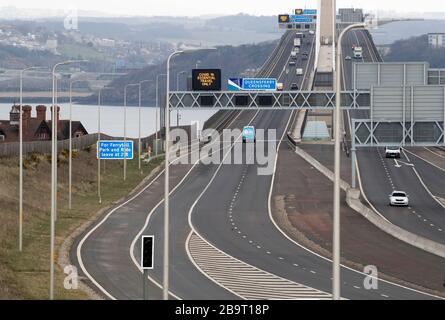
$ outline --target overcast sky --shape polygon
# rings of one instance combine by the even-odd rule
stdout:
[[[215,14],[230,14],[245,13],[255,15],[272,15],[290,11],[297,7],[315,8],[318,0],[262,0],[258,1],[250,0],[142,0],[40,0],[0,0],[0,6],[13,6],[19,8],[60,9],[66,10],[70,8],[76,8],[80,10],[98,11],[115,15],[138,15],[151,16],[158,15],[191,16]],[[441,0],[424,0],[420,1],[394,0],[337,0],[338,6],[345,7],[359,7],[371,10],[381,9],[382,10],[393,10],[402,12],[425,11],[430,12],[445,11],[445,1]]]

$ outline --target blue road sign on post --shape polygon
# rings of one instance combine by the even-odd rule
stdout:
[[[276,91],[277,87],[277,80],[269,78],[230,78],[228,81],[228,90],[231,91]]]
[[[124,141],[116,140],[104,140],[100,142],[100,146],[99,144],[97,156],[101,159],[119,160],[124,159],[124,151],[126,154],[126,159],[129,160],[133,159],[133,140],[126,140],[126,146],[124,149]]]

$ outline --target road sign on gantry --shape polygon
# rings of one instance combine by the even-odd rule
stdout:
[[[221,91],[221,69],[192,69],[192,91]]]
[[[282,28],[294,30],[311,30],[315,29],[317,21],[317,14],[318,14],[316,9],[295,9],[294,14],[288,15],[290,14],[282,14],[278,16],[279,27]]]
[[[280,24],[285,23],[289,23],[290,21],[290,16],[287,14],[283,14],[278,16],[278,21]]]
[[[116,140],[104,140],[99,143],[98,141],[97,157],[101,159],[116,160],[120,160],[124,159],[124,154],[126,154],[126,159],[129,160],[133,159],[133,141],[129,140],[124,145],[124,141]]]
[[[317,10],[315,9],[295,9],[295,15],[317,15]]]
[[[277,80],[269,78],[230,78],[228,81],[228,90],[231,91],[277,91]]]

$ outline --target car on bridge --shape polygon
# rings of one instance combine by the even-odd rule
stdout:
[[[242,142],[244,143],[251,142],[255,143],[256,142],[255,129],[253,126],[244,126],[242,133]]]
[[[388,158],[400,158],[401,156],[401,148],[399,147],[386,147],[385,150],[385,157]]]
[[[409,205],[409,201],[408,196],[404,191],[394,191],[389,195],[390,205],[391,206],[407,206]]]
[[[299,90],[299,87],[297,83],[292,83],[290,87],[290,90]]]

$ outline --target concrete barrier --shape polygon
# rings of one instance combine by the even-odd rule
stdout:
[[[340,185],[343,190],[346,191],[346,202],[350,208],[357,212],[378,228],[399,240],[430,253],[440,257],[445,258],[445,245],[436,242],[410,232],[395,225],[379,216],[377,213],[363,204],[360,199],[360,190],[356,189],[351,189],[350,185],[341,179]],[[305,151],[295,145],[295,141],[291,141],[295,148],[295,152],[325,176],[332,181],[334,180],[334,173],[318,161]]]
[[[298,143],[302,141],[302,133],[303,125],[305,121],[307,112],[307,110],[301,110],[298,114],[296,124],[292,132],[292,135],[295,141]]]
[[[306,161],[312,165],[315,168],[332,181],[334,181],[334,173],[305,151],[297,146],[295,146],[295,152]],[[351,187],[348,183],[343,180],[340,181],[340,186],[342,190],[346,191]]]
[[[445,259],[445,245],[433,241],[405,230],[383,219],[367,206],[363,205],[359,198],[360,196],[360,191],[356,189],[348,189],[346,199],[347,204],[353,209],[358,212],[374,225],[380,229],[398,239],[423,250],[441,257]]]

